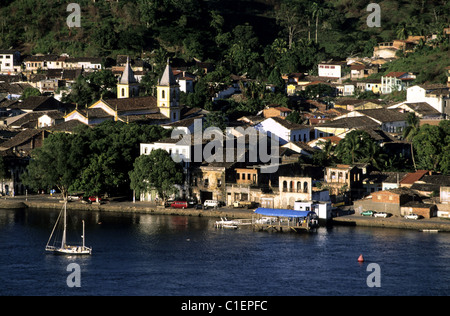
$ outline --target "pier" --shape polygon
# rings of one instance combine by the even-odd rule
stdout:
[[[300,211],[281,209],[259,208],[255,210],[255,214],[252,219],[252,225],[254,230],[264,231],[285,232],[315,231],[319,226],[318,216],[313,212],[307,211]]]

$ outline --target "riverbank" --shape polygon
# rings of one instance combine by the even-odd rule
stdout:
[[[200,216],[220,218],[223,217],[236,219],[237,218],[252,218],[253,210],[228,208],[210,209],[205,210],[190,208],[184,209],[180,209],[158,206],[151,202],[144,202],[138,201],[134,203],[127,201],[110,201],[102,203],[93,203],[89,204],[78,201],[67,202],[67,210],[91,211],[108,212],[117,212],[136,213],[162,215]],[[22,208],[45,209],[61,209],[63,204],[60,198],[56,197],[45,196],[37,195],[38,196],[19,197],[0,199],[0,209],[15,209]]]
[[[234,219],[247,219],[252,218],[253,210],[229,208],[224,208],[203,210],[199,210],[192,208],[184,209],[167,208],[155,205],[155,203],[137,201],[134,203],[130,201],[110,201],[100,204],[95,203],[89,204],[81,203],[81,201],[68,202],[67,207],[70,210],[108,212],[115,212],[136,213],[162,215],[169,215],[207,217]],[[380,218],[352,214],[333,218],[330,222],[333,225],[358,226],[365,227],[381,227],[420,230],[438,230],[441,232],[450,232],[450,220],[437,218],[414,220],[410,220],[398,217]],[[22,208],[45,209],[61,209],[62,205],[60,198],[54,196],[42,195],[35,195],[26,197],[4,198],[0,199],[0,209],[15,209]]]
[[[450,232],[450,220],[447,219],[437,218],[413,220],[398,217],[378,218],[353,214],[333,218],[332,221],[333,225],[359,226],[366,227],[379,227],[394,228],[418,230],[437,230],[440,232]]]

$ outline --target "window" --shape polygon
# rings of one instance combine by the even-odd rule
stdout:
[[[240,173],[236,173],[236,179],[239,180],[240,180]]]
[[[306,193],[308,193],[308,182],[305,181],[304,184],[303,192]]]
[[[161,95],[162,99],[165,99],[165,90],[162,90]]]
[[[126,96],[125,95],[125,90],[126,89],[122,88],[121,93],[122,97]]]

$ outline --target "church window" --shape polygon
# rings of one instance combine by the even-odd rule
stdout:
[[[125,90],[123,87],[121,93],[122,93],[122,97],[126,96],[125,95]]]
[[[161,96],[162,94],[162,99],[165,99],[165,90],[162,90]]]

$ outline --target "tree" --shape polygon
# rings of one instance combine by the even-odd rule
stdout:
[[[49,136],[44,142],[42,147],[35,149],[32,153],[32,158],[27,168],[27,172],[23,173],[22,180],[25,185],[35,190],[44,189],[50,189],[56,186],[66,200],[69,191],[85,166],[86,160],[84,148],[77,143],[77,136],[70,134],[62,133],[58,133]]]
[[[313,162],[315,165],[322,166],[331,166],[335,164],[336,158],[335,153],[336,145],[335,145],[330,141],[332,140],[327,140],[326,142],[320,141],[316,144],[323,147],[318,151],[313,154]]]
[[[72,187],[85,192],[89,195],[97,195],[107,193],[125,195],[129,189],[129,181],[128,172],[133,169],[133,163],[140,153],[140,143],[154,141],[168,135],[169,131],[156,126],[151,126],[139,125],[134,123],[128,124],[121,122],[106,121],[93,129],[87,128],[77,134],[80,143],[89,145],[89,148],[85,154],[86,164]]]
[[[301,32],[301,15],[298,9],[298,5],[293,1],[288,1],[281,4],[279,9],[276,13],[276,19],[277,23],[285,29],[288,35],[288,46],[290,50],[295,40],[296,36]]]
[[[367,132],[360,130],[354,130],[347,134],[344,139],[341,140],[337,146],[335,151],[338,158],[342,163],[349,164],[353,164],[359,162],[365,162],[373,164],[378,152],[375,146],[379,146],[374,143]]]
[[[24,100],[31,96],[40,96],[41,94],[39,89],[28,87],[29,88],[25,88],[21,97],[22,100]]]
[[[419,132],[420,126],[420,119],[416,116],[414,112],[410,112],[412,113],[408,113],[406,123],[407,121],[407,127],[404,129],[403,136],[405,140],[410,141],[411,149],[411,155],[414,167],[416,170],[416,165],[414,155],[414,150],[412,140],[417,133]]]
[[[319,17],[323,17],[322,16],[324,12],[322,6],[315,2],[312,5],[311,9],[312,13],[312,17],[315,18],[316,22],[315,21],[316,26],[315,37],[315,42],[318,43],[318,29]]]
[[[175,162],[167,151],[161,149],[157,149],[152,151],[149,155],[141,155],[135,160],[133,170],[129,172],[130,182],[131,189],[135,190],[136,194],[140,195],[144,193],[149,192],[153,189],[157,191],[158,195],[165,202],[169,196],[177,191],[175,185],[182,185],[184,181],[184,176],[183,169],[180,163]]]
[[[413,137],[412,141],[416,156],[417,168],[436,171],[439,172],[450,173],[448,158],[450,154],[450,138],[449,133],[448,124],[444,123],[437,126],[432,126],[427,124],[422,126],[417,134]]]

